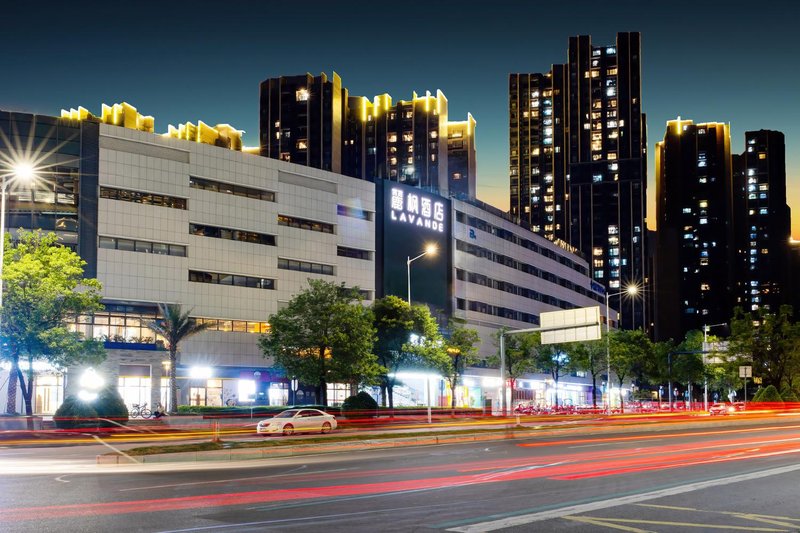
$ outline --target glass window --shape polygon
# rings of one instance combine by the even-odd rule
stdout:
[[[130,251],[135,251],[135,241],[127,239],[117,239],[117,249],[121,250]]]

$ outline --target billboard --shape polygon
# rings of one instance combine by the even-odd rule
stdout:
[[[451,229],[451,207],[449,199],[418,188],[390,181],[379,181],[376,186],[378,212],[376,223],[376,285],[378,296],[394,295],[407,300],[409,270],[407,264],[408,258],[415,258],[424,252],[431,244],[437,248],[436,254],[427,254],[411,263],[410,268],[412,302],[428,304],[434,314],[440,312],[451,313],[452,257],[450,233]]]

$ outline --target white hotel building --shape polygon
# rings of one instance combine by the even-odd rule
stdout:
[[[479,203],[442,198],[414,189],[447,207],[444,232],[428,226],[414,239],[402,233],[419,229],[407,224],[400,232],[387,207],[391,188],[411,189],[392,182],[374,183],[239,151],[218,126],[216,145],[153,134],[139,115],[137,127],[107,124],[91,117],[56,118],[0,111],[0,152],[10,154],[8,143],[25,146],[28,139],[52,152],[44,163],[55,167],[31,190],[16,189],[8,192],[8,228],[41,228],[56,232],[87,261],[86,275],[101,280],[105,310],[78,323],[79,330],[105,341],[108,356],[97,372],[118,385],[127,404],[164,402],[167,353],[142,323],[156,316],[156,303],[180,303],[197,319],[212,323],[209,329],[181,343],[178,370],[180,404],[221,405],[230,399],[259,404],[287,404],[289,380],[259,349],[258,337],[268,330],[268,318],[305,286],[307,278],[318,278],[361,289],[367,303],[388,293],[406,297],[406,260],[434,231],[442,241],[440,263],[417,262],[412,265],[412,293],[416,302],[431,299],[436,311],[463,318],[482,335],[481,356],[494,354],[493,333],[500,327],[533,328],[541,311],[600,305],[603,288],[592,284],[585,259],[510,222],[499,211]],[[50,415],[77,386],[78,368],[59,369],[43,367],[37,369],[34,396],[36,413]],[[484,366],[471,369],[457,395],[460,404],[476,406],[499,397],[499,371]],[[565,377],[561,387],[575,404],[591,400],[585,378]],[[519,386],[532,391],[525,399],[547,402],[547,376],[532,375]],[[409,375],[399,403],[426,403],[418,376]],[[300,384],[297,402],[314,403],[313,388]],[[329,401],[341,402],[346,395],[345,386],[330,385]],[[0,367],[0,402],[6,399],[8,365]],[[433,402],[444,403],[451,392],[440,381]]]

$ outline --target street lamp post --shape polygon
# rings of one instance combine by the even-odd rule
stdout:
[[[612,412],[611,403],[611,376],[610,353],[610,339],[609,335],[610,319],[610,312],[609,301],[610,297],[619,296],[625,294],[632,296],[635,296],[638,292],[638,287],[635,285],[629,285],[626,290],[611,294],[607,293],[605,295],[606,317],[606,328],[607,374],[607,412],[610,417]]]
[[[705,375],[705,364],[708,340],[708,332],[712,327],[721,326],[727,325],[727,323],[717,323],[719,324],[704,325],[703,328],[704,337],[703,346],[703,365],[704,373]],[[708,381],[707,376],[704,375],[704,411],[708,411]]]
[[[434,244],[428,244],[423,252],[415,257],[411,258],[410,256],[407,256],[407,300],[410,307],[411,303],[411,284],[410,271],[411,263],[421,258],[426,255],[435,255],[437,252],[437,246]]]

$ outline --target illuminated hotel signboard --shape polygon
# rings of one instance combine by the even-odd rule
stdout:
[[[451,259],[451,205],[449,199],[413,186],[387,180],[376,182],[377,203],[376,246],[376,283],[378,296],[395,295],[405,300],[408,296],[408,276],[411,276],[411,295],[413,303],[426,303],[434,310],[450,311],[451,303],[452,268]],[[434,254],[427,254],[408,267],[407,261],[422,254],[431,245],[438,251]]]
[[[423,194],[402,189],[398,187],[391,187],[390,221],[394,222],[403,223],[437,232],[444,233],[445,205],[443,201],[435,199]]]

